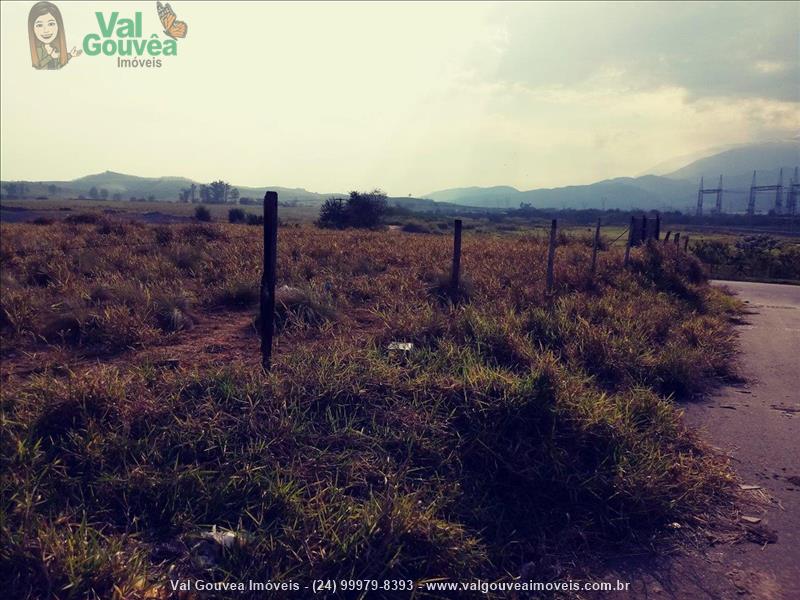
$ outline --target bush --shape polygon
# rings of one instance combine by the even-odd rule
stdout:
[[[234,308],[242,308],[250,306],[254,304],[258,301],[260,292],[258,283],[254,281],[235,281],[222,288],[216,295],[214,303]]]
[[[247,225],[251,225],[255,226],[259,225],[263,225],[264,221],[263,215],[259,215],[248,213],[246,219]]]
[[[210,222],[212,219],[209,209],[202,205],[196,207],[195,212],[195,218],[200,221],[205,222]]]
[[[189,329],[194,325],[195,319],[190,310],[190,302],[188,298],[182,295],[174,296],[166,294],[162,294],[154,299],[154,313],[157,324],[160,329],[165,332],[172,332]]]
[[[307,290],[288,286],[282,286],[275,291],[275,327],[278,332],[290,328],[297,328],[320,327],[326,323],[336,320],[338,316],[335,309],[317,298],[314,294]],[[260,330],[261,324],[260,315],[256,315],[254,322],[255,330]]]
[[[371,228],[380,225],[383,217],[387,210],[387,198],[385,193],[377,189],[370,192],[363,192],[351,191],[347,201],[337,198],[328,198],[321,208],[317,226],[325,228],[334,228],[341,229],[349,227],[362,228]]]
[[[715,276],[723,278],[772,278],[792,280],[800,280],[800,244],[779,240],[767,235],[752,235],[738,240],[733,244],[719,240],[699,240],[692,245],[692,253],[709,266]]]
[[[402,226],[401,231],[409,233],[431,233],[431,230],[425,225],[419,223],[413,222],[409,222]]]
[[[79,213],[81,214],[70,215],[65,218],[65,222],[71,224],[93,224],[97,223],[101,221],[101,217],[98,215],[90,213]]]
[[[334,228],[341,229],[347,227],[348,221],[347,209],[344,201],[339,198],[328,198],[322,205],[317,223],[318,227],[329,228]]]
[[[246,221],[247,216],[244,210],[237,208],[231,208],[228,213],[228,219],[230,223],[242,223]]]

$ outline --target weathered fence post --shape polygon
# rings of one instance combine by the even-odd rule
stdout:
[[[664,241],[665,243],[669,241],[670,239],[671,234],[671,230],[669,230],[666,235],[664,239]]]
[[[656,213],[655,222],[655,226],[654,237],[656,241],[659,241],[660,237],[660,213]]]
[[[639,239],[636,245],[640,245],[646,242],[648,238],[648,220],[646,215],[643,215],[641,225],[641,234]]]
[[[628,238],[626,244],[624,259],[624,266],[627,267],[629,262],[630,252],[631,246],[633,242],[633,239],[635,227],[635,217],[631,216],[628,233]]]
[[[590,276],[593,278],[595,274],[596,270],[596,265],[600,236],[601,219],[598,217],[595,233],[593,240],[592,256],[590,272]]]
[[[687,251],[688,249],[689,240],[689,236],[687,235],[684,239],[684,251]]]
[[[264,212],[263,235],[263,267],[260,298],[261,344],[262,366],[265,371],[269,371],[271,366],[271,359],[274,330],[277,245],[278,208],[278,193],[273,191],[266,191],[264,199],[263,208]]]
[[[680,236],[680,232],[676,232],[674,238],[674,243],[676,247],[679,245]]]
[[[554,262],[556,243],[557,219],[552,219],[549,240],[546,282],[548,294],[552,292],[554,281]]]
[[[459,289],[460,279],[461,242],[462,236],[462,219],[455,219],[454,224],[453,255],[451,277],[451,288],[454,293]]]

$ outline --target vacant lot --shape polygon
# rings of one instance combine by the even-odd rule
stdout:
[[[255,317],[261,250],[259,228],[229,225],[148,225],[91,217],[52,224],[2,225],[2,506],[2,586],[22,597],[167,597],[169,578],[200,576],[208,581],[288,580],[309,584],[313,578],[509,580],[521,574],[540,581],[586,575],[592,557],[606,547],[649,547],[678,529],[695,531],[732,510],[731,476],[726,465],[683,428],[674,399],[701,392],[713,378],[729,376],[735,347],[728,319],[738,310],[732,299],[707,285],[701,264],[670,243],[634,249],[627,271],[618,248],[602,252],[594,281],[588,277],[591,248],[585,239],[563,236],[557,249],[554,294],[544,291],[546,246],[540,237],[485,237],[465,232],[462,266],[465,280],[457,291],[447,285],[451,237],[393,232],[320,231],[306,226],[279,230],[278,335],[272,373],[260,372]],[[391,341],[412,342],[411,351],[388,350]]]

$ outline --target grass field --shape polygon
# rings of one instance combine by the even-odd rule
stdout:
[[[525,571],[535,578],[590,576],[593,557],[607,548],[648,548],[680,531],[697,531],[734,510],[731,475],[725,462],[682,427],[677,399],[703,392],[716,379],[733,375],[735,345],[730,323],[739,309],[733,300],[707,285],[700,262],[669,244],[634,248],[627,271],[618,248],[601,251],[595,279],[588,278],[589,236],[563,235],[557,251],[554,294],[544,291],[546,244],[536,235],[497,236],[465,231],[462,286],[455,291],[446,284],[452,241],[449,235],[319,230],[307,225],[279,230],[277,318],[279,326],[272,373],[260,372],[255,318],[260,272],[260,228],[222,224],[147,225],[111,217],[68,223],[2,225],[2,478],[0,586],[18,597],[170,598],[169,578],[196,576],[212,581],[276,580],[301,582],[329,578],[508,581]],[[413,343],[409,352],[389,351],[392,340]]]

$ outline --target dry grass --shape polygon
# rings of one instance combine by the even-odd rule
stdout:
[[[684,430],[671,394],[692,395],[729,371],[735,345],[727,319],[737,306],[707,285],[699,264],[670,245],[635,249],[627,273],[617,250],[602,253],[595,282],[587,279],[590,248],[568,239],[558,248],[555,295],[544,295],[545,245],[535,238],[465,235],[462,262],[470,293],[445,303],[432,287],[450,262],[450,237],[392,233],[293,229],[279,234],[278,280],[289,287],[278,307],[283,320],[273,372],[266,376],[250,364],[196,364],[168,370],[138,361],[135,349],[179,335],[209,310],[254,309],[260,241],[257,229],[234,225],[106,228],[100,223],[2,226],[2,344],[6,361],[49,344],[57,356],[93,355],[101,360],[79,371],[53,370],[6,380],[2,390],[2,586],[20,597],[145,597],[172,576],[200,575],[207,580],[347,578],[508,578],[518,575],[522,565],[547,556],[573,562],[611,545],[647,544],[675,521],[690,527],[729,502],[731,476],[726,466]],[[193,540],[213,525],[245,533],[244,542],[217,555],[212,565],[199,563]],[[413,341],[415,349],[401,356],[385,350],[389,341]],[[19,255],[16,251],[34,246],[48,254]],[[129,359],[112,363],[110,357],[124,352]],[[129,246],[101,245],[110,238]],[[92,251],[69,248],[96,244]]]

